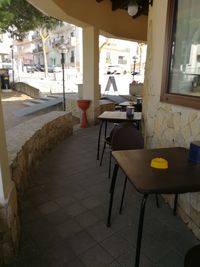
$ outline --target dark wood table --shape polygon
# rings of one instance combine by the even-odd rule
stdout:
[[[118,105],[123,107],[132,106],[136,105],[138,103],[135,101],[125,101],[118,104]]]
[[[133,106],[135,110],[135,112],[142,112],[142,103],[132,102],[134,101],[127,101],[120,103],[117,105],[121,107],[121,111],[126,111],[127,107],[129,106]]]
[[[115,111],[104,111],[99,117],[98,115],[98,119],[100,119],[100,124],[98,137],[97,154],[97,160],[99,160],[99,156],[100,144],[102,128],[104,123],[105,123],[104,139],[107,135],[107,123],[110,122],[114,123],[127,122],[135,122],[137,123],[137,127],[139,128],[139,124],[142,118],[142,113],[140,112],[134,112],[134,114],[133,118],[127,118],[126,113],[127,112]]]
[[[170,148],[136,150],[114,151],[112,153],[113,158],[117,161],[114,168],[110,191],[110,198],[107,222],[107,226],[110,226],[113,198],[116,180],[119,166],[127,176],[129,180],[136,190],[143,195],[141,203],[137,239],[135,263],[135,267],[139,266],[140,253],[142,237],[145,208],[147,200],[149,194],[176,194],[200,191],[200,164],[196,164],[188,160],[188,150],[184,148],[176,147]],[[166,159],[169,165],[168,169],[155,169],[150,166],[151,159],[156,157],[161,157]]]

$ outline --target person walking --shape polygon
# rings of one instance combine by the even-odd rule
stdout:
[[[8,71],[1,76],[3,76],[2,79],[3,77],[3,81],[2,88],[5,89],[9,89],[10,85],[9,84],[9,76]]]

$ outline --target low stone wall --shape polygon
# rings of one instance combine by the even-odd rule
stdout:
[[[104,112],[105,111],[114,111],[115,109],[115,103],[111,101],[107,100],[103,100],[103,99],[99,101],[100,107],[100,114]]]
[[[7,143],[11,172],[11,176],[16,185],[17,189],[20,193],[23,193],[24,189],[28,183],[28,179],[37,165],[40,158],[46,151],[50,149],[62,140],[73,133],[72,118],[71,113],[67,113],[62,111],[54,111],[49,113],[39,116],[14,127],[7,131],[6,134]]]
[[[10,186],[10,192],[8,198],[5,202],[0,204],[0,266],[11,262],[17,250],[20,233],[20,227],[18,213],[18,200],[20,196],[24,191],[27,186],[29,181],[38,165],[40,159],[44,153],[51,149],[58,143],[67,137],[73,134],[72,117],[71,113],[55,111],[42,115],[18,125],[10,129],[6,133],[7,147],[9,156],[11,175],[13,181]]]
[[[82,113],[80,109],[77,104],[78,97],[70,98],[68,97],[66,100],[66,104],[67,110],[71,112],[75,121],[75,117],[76,118],[80,120],[81,118]],[[111,101],[107,100],[99,100],[99,107],[97,112],[97,116],[98,116],[105,111],[114,111],[115,109],[115,103]],[[99,122],[97,118],[96,117],[94,124],[98,123]]]
[[[41,97],[41,95],[40,90],[26,83],[21,82],[17,82],[16,84],[15,82],[15,90],[23,93],[33,98],[37,98]]]

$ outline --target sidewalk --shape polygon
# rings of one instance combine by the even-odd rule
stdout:
[[[5,126],[5,130],[7,130],[19,124],[36,116],[37,115],[31,115],[22,117],[18,117],[14,115],[14,113],[15,111],[25,107],[26,106],[22,103],[25,101],[29,99],[31,99],[31,97],[13,90],[1,90],[1,97],[3,109],[4,121]]]

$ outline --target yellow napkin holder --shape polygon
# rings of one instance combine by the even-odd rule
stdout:
[[[151,160],[151,164],[149,165],[153,168],[160,169],[168,169],[168,161],[166,159],[162,158],[155,158]]]

